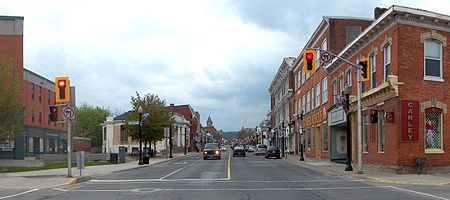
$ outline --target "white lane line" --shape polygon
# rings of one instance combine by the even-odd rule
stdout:
[[[0,197],[0,199],[5,199],[18,196],[33,192],[39,190],[37,187],[36,189],[32,189],[27,191],[16,194],[6,196]]]
[[[412,193],[424,196],[431,197],[436,199],[449,200],[448,198],[441,197],[433,195],[426,193],[416,191],[407,189],[405,189],[393,186],[384,186],[387,188],[391,188],[397,190],[403,191],[408,193]]]
[[[131,182],[153,182],[162,181],[159,179],[134,179],[124,180],[120,180],[114,179],[116,180],[90,180],[90,182],[107,183],[114,183]]]
[[[134,189],[132,190],[95,190],[97,189],[89,190],[84,190],[78,189],[74,190],[70,190],[58,188],[53,188],[53,190],[55,190],[65,192],[134,192],[138,191]]]
[[[182,170],[195,164],[198,162],[202,161],[200,160],[198,160],[194,162],[179,169],[167,175],[160,178],[159,180],[162,180],[168,177],[173,175],[173,174],[177,173]]]

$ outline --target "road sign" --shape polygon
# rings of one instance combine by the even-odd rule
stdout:
[[[325,51],[320,51],[321,53],[320,52],[320,57],[322,61],[322,62],[327,63],[329,63],[331,61],[332,57],[333,56],[329,53]]]
[[[137,121],[128,121],[128,125],[137,125],[140,123]]]
[[[64,107],[63,114],[63,118],[66,119],[74,119],[75,117],[75,112],[73,107],[66,107],[65,109]]]

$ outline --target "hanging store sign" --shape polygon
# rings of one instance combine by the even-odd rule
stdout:
[[[403,100],[405,101],[401,101],[401,141],[404,142],[418,142],[419,136],[419,102],[417,101],[409,101]]]

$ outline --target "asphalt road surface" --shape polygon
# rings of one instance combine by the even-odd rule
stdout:
[[[221,160],[203,160],[200,154],[147,167],[94,177],[92,181],[66,187],[34,190],[0,190],[0,199],[77,199],[81,200],[90,199],[159,199],[163,200],[182,199],[208,200],[223,199],[237,200],[244,199],[264,200],[269,199],[305,199],[309,200],[318,199],[428,199],[446,199],[450,197],[449,187],[401,185],[390,185],[375,183],[370,183],[362,180],[321,173],[317,171],[305,168],[282,159],[266,159],[262,156],[254,156],[250,154],[245,157],[231,157],[224,151]]]

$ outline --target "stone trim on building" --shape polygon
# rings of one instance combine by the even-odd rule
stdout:
[[[445,48],[447,42],[446,41],[446,37],[438,33],[434,30],[431,30],[431,32],[421,33],[420,36],[420,42],[423,43],[424,43],[425,40],[430,39],[434,39],[440,41]]]

